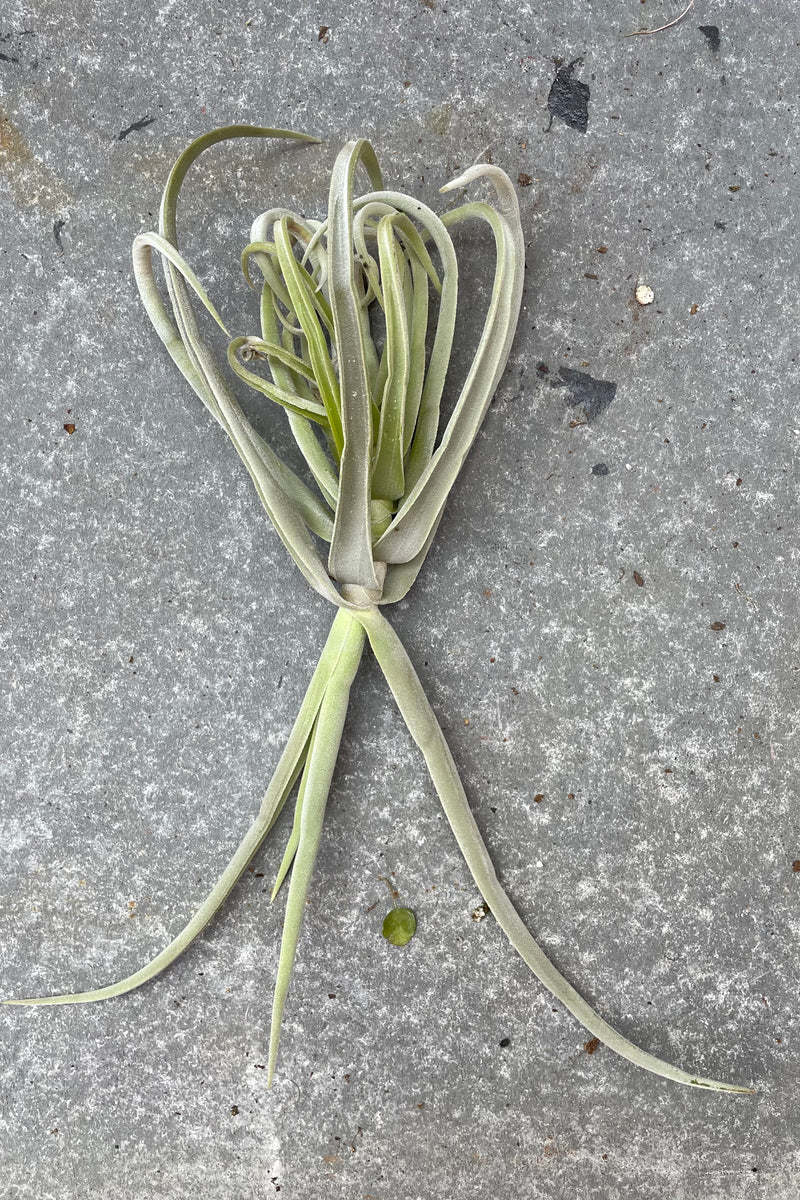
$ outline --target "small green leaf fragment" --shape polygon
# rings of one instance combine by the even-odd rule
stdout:
[[[398,946],[405,946],[414,935],[416,930],[416,918],[410,909],[402,907],[395,907],[387,915],[384,920],[382,930],[383,937],[393,945]]]

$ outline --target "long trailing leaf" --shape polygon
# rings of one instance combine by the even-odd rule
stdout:
[[[336,618],[342,633],[338,660],[328,682],[318,714],[316,726],[304,776],[304,789],[298,842],[292,868],[273,1003],[268,1064],[268,1086],[271,1085],[276,1063],[282,1015],[288,990],[314,864],[319,846],[325,809],[338,753],[353,680],[358,669],[364,644],[364,631],[360,623],[342,608]]]
[[[448,820],[477,887],[506,936],[536,976],[590,1033],[622,1057],[650,1072],[678,1083],[725,1092],[752,1093],[753,1089],[707,1078],[685,1071],[639,1048],[602,1019],[548,959],[523,922],[499,881],[468,802],[450,750],[414,668],[397,634],[376,608],[354,613],[366,631],[373,650],[411,735],[421,750]]]
[[[41,1006],[92,1002],[124,994],[148,982],[168,967],[206,928],[245,871],[278,817],[305,763],[310,738],[329,684],[340,663],[343,647],[352,643],[351,618],[341,609],[334,621],[283,752],[263,799],[258,814],[230,862],[220,876],[209,895],[192,918],[168,946],[141,969],[111,985],[83,992],[31,998],[6,1000],[4,1004]]]

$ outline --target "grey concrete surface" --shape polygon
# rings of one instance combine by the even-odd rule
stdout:
[[[198,132],[233,120],[292,126],[327,139],[317,150],[220,147],[190,177],[181,219],[186,251],[235,328],[249,329],[256,312],[236,266],[253,215],[274,201],[319,215],[335,150],[354,134],[372,138],[390,181],[438,205],[437,187],[486,153],[518,180],[527,251],[527,296],[509,366],[417,586],[392,616],[424,678],[505,885],[554,960],[611,1022],[649,1049],[705,1073],[754,1084],[757,1097],[714,1096],[669,1085],[586,1043],[588,1035],[538,986],[491,920],[471,921],[478,897],[375,663],[365,661],[352,707],[289,1002],[276,1086],[265,1090],[265,1046],[282,911],[267,895],[288,826],[284,820],[212,928],[165,976],[127,998],[83,1008],[0,1011],[2,1200],[124,1197],[128,1200],[317,1200],[564,1199],[791,1200],[799,1194],[798,1087],[797,570],[798,48],[795,5],[699,1],[680,24],[648,38],[620,34],[671,20],[682,3],[411,0],[265,5],[6,0],[0,17],[2,389],[1,993],[10,996],[106,983],[140,965],[185,922],[245,830],[287,733],[332,615],[290,564],[230,446],[177,376],[139,306],[129,266],[131,238],[154,225],[161,187],[173,158]],[[455,370],[463,373],[487,291],[488,248],[465,239],[464,312]],[[381,939],[387,875],[418,918],[417,937],[401,951]],[[615,384],[594,416],[585,376]],[[286,447],[280,413],[262,411],[258,426]],[[572,126],[557,115],[570,95],[578,103]],[[653,305],[636,304],[637,285],[653,288]]]

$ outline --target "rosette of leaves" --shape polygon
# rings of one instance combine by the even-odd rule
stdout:
[[[495,165],[475,165],[441,189],[449,193],[481,181],[491,186],[491,199],[465,202],[438,216],[417,198],[385,188],[374,150],[364,139],[347,143],[332,170],[327,216],[318,222],[277,207],[258,216],[242,256],[243,275],[259,295],[259,329],[234,338],[178,247],[175,204],[187,171],[201,153],[219,141],[240,137],[316,139],[284,130],[234,125],[206,134],[192,143],[173,166],[162,199],[158,231],[135,238],[132,260],[140,294],[153,326],[182,375],[233,443],[282,542],[310,585],[337,609],[328,638],[256,818],[209,896],[185,928],[148,965],[116,983],[87,992],[10,1001],[16,1004],[58,1004],[93,1001],[120,995],[150,980],[174,961],[203,930],[234,887],[291,795],[296,793],[293,825],[272,895],[289,879],[269,1046],[269,1080],[275,1069],[281,1021],[351,689],[367,640],[421,753],[470,872],[493,916],[535,975],[593,1036],[639,1067],[680,1083],[735,1093],[751,1090],[688,1073],[637,1047],[600,1017],[544,955],[501,886],[466,798],[453,758],[410,659],[382,609],[407,595],[431,546],[447,499],[485,415],[508,358],[522,298],[524,250],[517,198],[509,178]],[[471,366],[447,421],[439,418],[456,323],[459,265],[450,231],[468,220],[486,224],[497,250],[488,310]],[[248,420],[232,388],[232,376],[283,409],[308,471],[303,479],[281,460]],[[216,355],[197,325],[196,303],[208,310],[227,339],[227,362]],[[154,253],[164,262],[167,299],[163,298],[153,272]],[[370,190],[355,196],[353,183],[359,165],[367,175]]]

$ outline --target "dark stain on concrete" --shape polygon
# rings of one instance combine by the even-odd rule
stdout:
[[[718,52],[720,48],[720,32],[718,27],[714,25],[702,25],[697,27],[707,40],[710,47],[713,52]]]
[[[561,120],[571,127],[585,133],[588,127],[588,107],[590,96],[589,86],[583,82],[574,78],[575,68],[584,61],[579,58],[565,66],[559,67],[549,93],[547,103],[550,115],[549,132],[554,117]]]
[[[53,229],[53,233],[56,244],[59,250],[63,253],[64,249],[61,237],[62,230],[66,224],[66,219],[60,218],[54,222]]]
[[[584,372],[564,367],[559,367],[559,380],[551,380],[551,387],[567,388],[570,392],[565,402],[572,407],[582,407],[587,422],[593,421],[607,409],[615,397],[617,386],[615,382],[596,379]]]
[[[118,133],[116,140],[121,141],[128,137],[131,133],[139,131],[147,127],[155,122],[156,118],[148,116],[133,123],[129,126]]]
[[[6,177],[16,200],[20,206],[39,206],[43,211],[56,212],[65,207],[68,200],[64,184],[40,162],[18,128],[13,123],[8,113],[0,105],[0,174]]]
[[[4,35],[0,35],[0,44],[3,48],[0,52],[0,62],[17,65],[21,64],[23,60],[23,55],[26,45],[33,45],[33,43],[26,43],[23,39],[36,37],[33,30],[13,31]],[[24,65],[35,69],[38,65],[38,60],[26,53]]]

